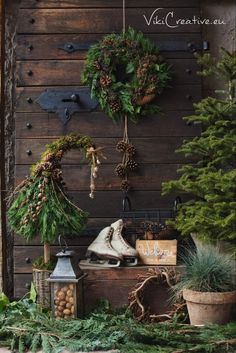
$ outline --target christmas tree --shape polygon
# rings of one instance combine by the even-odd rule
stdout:
[[[201,75],[206,76],[213,75],[226,83],[225,89],[215,92],[220,95],[220,98],[208,97],[203,99],[198,103],[194,105],[195,114],[184,118],[188,123],[201,124],[202,131],[200,135],[184,141],[182,147],[177,152],[184,153],[185,157],[190,158],[195,162],[187,164],[177,171],[182,174],[178,180],[163,183],[163,195],[177,190],[180,193],[189,195],[189,200],[179,205],[177,215],[173,225],[186,237],[193,233],[197,234],[199,238],[206,241],[215,243],[219,240],[224,240],[230,242],[235,253],[236,243],[236,129],[236,103],[235,99],[236,75],[236,51],[231,53],[222,48],[219,60],[214,59],[209,53],[202,56],[197,55],[198,62],[202,67]]]

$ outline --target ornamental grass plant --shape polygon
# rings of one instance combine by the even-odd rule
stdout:
[[[204,247],[199,247],[196,252],[190,251],[182,257],[182,259],[186,267],[186,269],[181,279],[174,287],[174,291],[178,297],[184,289],[188,289],[200,292],[227,292],[236,290],[236,283],[235,279],[236,271],[236,266],[231,256],[220,253],[216,247],[208,245]]]

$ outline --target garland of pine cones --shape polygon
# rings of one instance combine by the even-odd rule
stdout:
[[[56,240],[58,234],[79,234],[86,223],[88,214],[80,209],[71,201],[66,193],[65,183],[63,179],[61,167],[61,160],[65,153],[72,149],[78,149],[84,151],[87,160],[91,168],[90,193],[90,197],[93,198],[95,187],[95,179],[97,176],[99,162],[99,156],[102,155],[100,149],[96,149],[90,137],[75,134],[71,134],[60,138],[46,146],[46,150],[42,155],[40,161],[32,167],[30,176],[23,181],[13,192],[9,200],[9,204],[8,216],[9,224],[13,231],[27,239],[30,240],[39,234],[41,238],[41,243],[50,243]]]
[[[116,150],[121,153],[123,154],[122,162],[117,165],[115,169],[115,174],[119,177],[120,177],[122,181],[121,180],[120,188],[123,192],[128,193],[131,189],[132,188],[131,184],[129,180],[129,176],[130,172],[136,172],[139,167],[139,166],[135,159],[136,153],[136,149],[132,143],[130,143],[128,135],[128,125],[127,116],[125,116],[125,123],[124,134],[123,139],[118,142],[116,146]]]
[[[154,99],[157,94],[160,94],[167,85],[170,79],[170,68],[163,60],[154,44],[141,33],[129,28],[125,33],[106,35],[103,39],[89,49],[86,62],[86,66],[82,76],[83,83],[90,85],[92,97],[97,99],[101,107],[107,114],[111,118],[116,121],[127,115],[130,120],[137,121],[141,116],[159,111],[159,107],[155,104],[148,104]]]

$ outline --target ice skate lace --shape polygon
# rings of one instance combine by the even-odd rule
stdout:
[[[111,227],[107,234],[106,238],[107,244],[110,249],[112,249],[112,247],[110,241],[112,235],[114,231],[113,227],[112,229]]]
[[[128,249],[130,248],[129,244],[127,244],[127,243],[124,238],[123,239],[121,232],[122,234],[122,230],[123,226],[121,225],[120,225],[117,230],[118,231],[118,235],[123,245]]]

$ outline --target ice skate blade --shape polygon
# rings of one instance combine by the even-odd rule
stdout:
[[[115,259],[108,260],[98,259],[100,260],[92,261],[91,259],[87,259],[85,260],[81,260],[79,263],[79,265],[86,267],[103,267],[101,268],[119,267],[120,265],[120,260],[113,260]]]
[[[136,266],[138,263],[138,258],[130,257],[126,257],[124,260],[124,265],[128,267]]]

